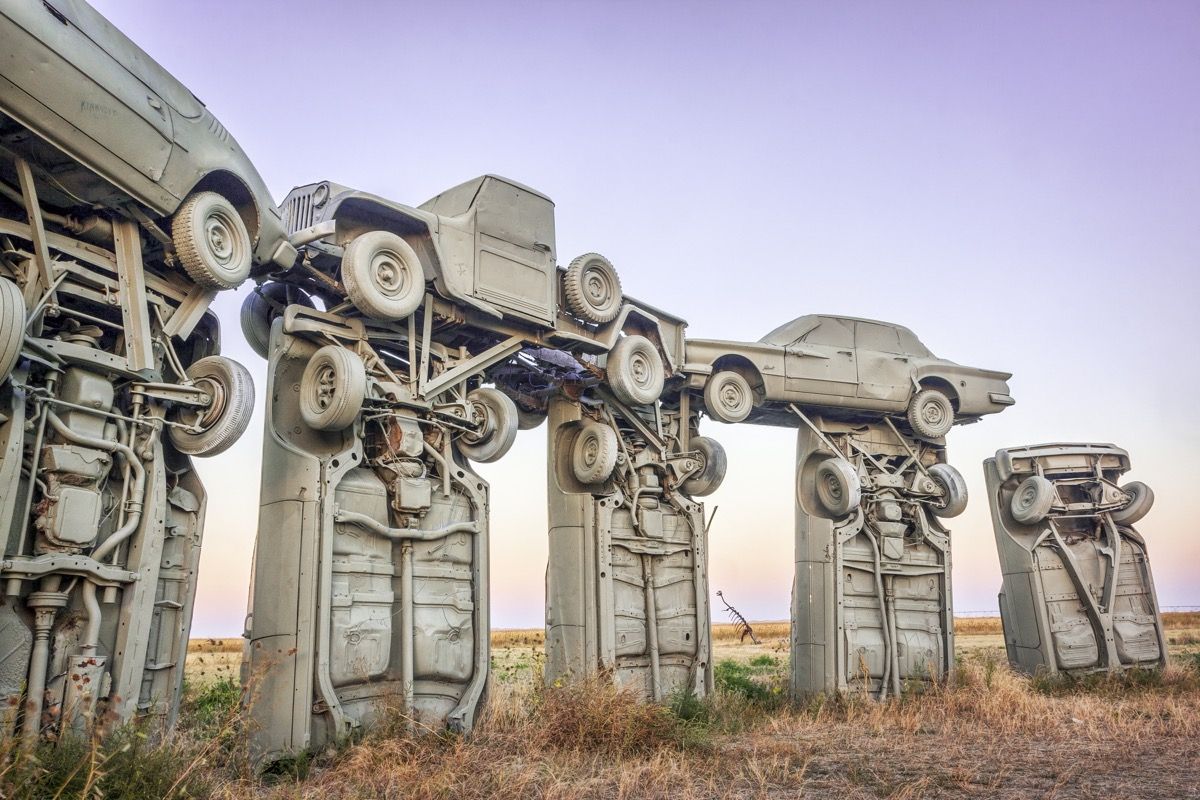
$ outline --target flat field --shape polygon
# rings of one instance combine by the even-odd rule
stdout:
[[[1071,681],[1036,680],[1012,673],[1005,662],[999,619],[973,618],[956,621],[957,667],[954,678],[922,694],[909,693],[881,704],[856,698],[820,697],[793,704],[787,698],[787,623],[754,623],[759,645],[739,641],[732,626],[714,626],[716,696],[702,701],[683,697],[667,707],[636,703],[601,682],[546,689],[541,683],[543,631],[493,631],[493,678],[487,710],[472,736],[410,735],[402,717],[332,751],[297,755],[264,778],[251,773],[247,756],[249,722],[238,709],[241,639],[193,640],[189,653],[187,687],[177,735],[163,744],[136,731],[119,731],[107,740],[42,746],[31,758],[0,752],[0,798],[230,798],[342,800],[365,798],[546,798],[551,799],[696,798],[1200,798],[1200,613],[1166,615],[1172,665],[1164,674],[1145,673]]]
[[[1167,614],[1172,666],[1166,674],[1068,681],[1031,680],[1007,669],[999,618],[964,618],[956,621],[957,675],[935,691],[877,703],[845,698],[819,698],[796,705],[786,701],[788,623],[753,623],[761,644],[739,641],[732,625],[713,627],[718,695],[709,701],[678,704],[673,710],[640,707],[601,684],[545,691],[541,686],[542,630],[493,631],[493,682],[489,709],[475,734],[467,739],[430,736],[411,738],[400,730],[375,733],[338,751],[306,757],[269,783],[249,779],[236,764],[236,742],[229,762],[198,767],[197,778],[213,796],[336,800],[365,797],[490,798],[722,798],[831,797],[864,798],[982,797],[1021,798],[1200,797],[1200,613]],[[193,699],[237,676],[242,640],[194,640],[188,662],[189,692]]]

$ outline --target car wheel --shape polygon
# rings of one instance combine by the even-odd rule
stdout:
[[[537,410],[530,410],[523,408],[518,404],[515,404],[518,422],[518,429],[523,431],[536,429],[546,420],[547,416],[546,412]]]
[[[687,479],[681,486],[683,493],[692,497],[703,497],[715,492],[723,482],[727,469],[727,457],[723,447],[715,440],[709,437],[697,436],[691,440],[692,449],[698,452],[701,462],[700,470]]]
[[[940,389],[926,388],[917,392],[910,401],[907,413],[909,424],[915,433],[926,439],[936,439],[945,436],[951,429],[954,423],[954,409],[950,400]]]
[[[464,434],[459,441],[460,450],[469,460],[480,463],[489,463],[499,459],[508,452],[514,442],[518,429],[518,410],[512,399],[498,389],[486,387],[473,390],[467,396],[467,401],[473,408],[479,422],[479,430]]]
[[[171,425],[168,436],[177,450],[187,455],[212,456],[223,452],[241,437],[249,423],[254,405],[254,386],[249,371],[238,362],[223,356],[210,356],[198,360],[187,369],[186,374],[196,387],[206,392],[211,398],[211,404],[205,409],[181,408],[172,421],[188,426]]]
[[[739,373],[727,370],[714,373],[705,384],[704,395],[705,406],[710,416],[719,421],[732,424],[744,421],[754,408],[754,395],[750,383]]]
[[[659,352],[650,340],[640,335],[629,335],[621,338],[608,354],[606,367],[609,384],[613,393],[621,402],[631,405],[643,405],[655,402],[662,393],[665,381],[665,369]]]
[[[933,503],[932,512],[935,516],[943,518],[951,518],[960,515],[966,508],[968,501],[968,493],[965,481],[961,473],[951,465],[939,462],[928,469],[929,475],[940,490],[940,497]]]
[[[1013,496],[1010,505],[1012,516],[1019,524],[1034,525],[1044,520],[1050,511],[1057,493],[1052,482],[1040,475],[1034,475],[1022,480]]]
[[[249,276],[252,265],[252,244],[250,235],[240,215],[230,202],[216,192],[202,191],[189,196],[174,214],[171,225],[175,253],[188,276],[197,284],[207,288],[220,290],[237,288]]]
[[[1151,488],[1143,482],[1135,481],[1122,486],[1121,491],[1131,496],[1129,503],[1120,509],[1110,513],[1114,523],[1121,525],[1131,525],[1142,519],[1151,509],[1154,503],[1155,497]]]
[[[861,484],[858,474],[851,464],[841,458],[831,457],[821,462],[816,468],[816,493],[821,504],[833,518],[845,517],[861,503]]]
[[[592,420],[586,420],[576,434],[572,446],[572,470],[576,479],[584,484],[599,484],[610,477],[617,463],[618,449],[617,433],[610,427]]]
[[[367,379],[365,365],[358,354],[339,345],[331,344],[321,348],[313,355],[302,374],[299,401],[301,416],[307,425],[315,430],[334,431],[342,430],[352,425],[360,413],[366,397]]]
[[[268,358],[271,327],[274,320],[279,317],[288,305],[296,304],[309,308],[315,307],[309,295],[301,289],[285,283],[271,282],[255,288],[243,301],[240,313],[240,321],[242,332],[252,350],[264,359]]]
[[[7,379],[16,365],[23,345],[26,319],[24,299],[20,288],[15,282],[0,277],[0,384]]]
[[[612,321],[619,313],[623,300],[622,290],[618,274],[609,260],[597,253],[589,253],[575,258],[568,267],[563,279],[566,302],[569,310],[574,314],[590,322],[600,324]]]
[[[370,318],[387,321],[405,319],[421,305],[425,292],[424,272],[417,254],[409,244],[398,235],[385,231],[371,231],[358,236],[345,247],[342,261],[341,274],[348,298],[361,313]]]

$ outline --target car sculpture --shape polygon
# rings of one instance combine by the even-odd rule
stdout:
[[[48,205],[65,210],[64,222],[86,239],[111,235],[111,223],[97,208],[137,221],[164,251],[169,263],[177,262],[197,284],[208,289],[236,288],[257,265],[289,266],[295,257],[277,209],[260,175],[226,129],[191,92],[95,10],[80,0],[0,0],[0,147],[24,158],[47,187],[40,197]]]
[[[291,304],[312,305],[317,298],[330,312],[363,318],[376,327],[412,320],[423,305],[421,337],[478,354],[451,377],[482,371],[524,349],[552,348],[587,359],[605,375],[620,402],[639,406],[655,402],[682,362],[684,321],[623,295],[618,274],[607,258],[593,252],[576,257],[565,269],[556,266],[554,203],[542,193],[500,176],[484,175],[452,188],[415,208],[326,181],[294,188],[284,201],[284,221],[301,256],[290,269],[276,270],[243,305],[242,326],[249,342],[265,358],[271,322]],[[450,379],[432,381],[435,390],[445,389]]]
[[[772,403],[792,403],[804,406],[905,414],[912,431],[928,440],[944,436],[955,423],[969,422],[1014,404],[1006,381],[1012,374],[963,366],[934,356],[908,328],[887,322],[828,315],[804,315],[776,329],[754,344],[718,340],[688,339],[686,349],[687,370],[694,372],[712,368],[703,388],[704,407],[710,416],[729,424],[743,421],[773,423],[764,407]]]
[[[1123,480],[1131,465],[1128,451],[1108,443],[1053,443],[1002,449],[983,463],[1003,581],[999,602],[1008,657],[1013,668],[1029,673],[1117,671],[1132,667],[1165,667],[1168,651],[1153,581],[1146,542],[1135,526],[1152,508],[1155,494],[1144,482]]]

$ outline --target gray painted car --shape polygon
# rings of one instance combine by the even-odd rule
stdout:
[[[705,408],[711,417],[729,423],[745,421],[778,424],[763,407],[771,403],[792,403],[807,406],[905,414],[914,433],[930,439],[944,436],[953,424],[971,421],[1014,404],[1006,381],[1012,374],[963,366],[934,356],[908,328],[891,323],[850,317],[816,314],[803,316],[781,326],[754,343],[688,338],[686,348],[688,370],[709,367],[713,370],[704,387]]]
[[[0,0],[0,146],[27,160],[50,189],[42,193],[43,203],[83,215],[78,223],[82,228],[97,207],[122,211],[151,231],[196,282],[213,289],[234,288],[250,275],[254,265],[290,265],[296,253],[287,240],[280,214],[257,170],[225,128],[191,92],[83,0]]]
[[[284,199],[285,221],[300,255],[292,269],[277,271],[243,306],[243,330],[255,351],[266,356],[266,333],[285,303],[309,304],[317,297],[326,308],[365,319],[372,325],[413,322],[424,307],[440,320],[424,336],[441,335],[447,321],[457,329],[447,344],[468,349],[476,358],[462,369],[479,372],[524,350],[554,349],[600,362],[615,395],[624,403],[643,406],[657,400],[683,360],[685,321],[625,295],[612,262],[597,253],[582,254],[563,269],[556,264],[554,203],[540,192],[498,175],[484,175],[450,188],[415,208],[327,181],[297,187]],[[446,381],[436,381],[433,387],[444,390]],[[544,407],[524,409],[544,414]]]
[[[1126,450],[1107,443],[1053,443],[1002,449],[983,464],[1003,582],[999,603],[1008,657],[1013,668],[1028,673],[1080,673],[1166,666],[1168,649],[1153,581],[1146,542],[1134,526],[1151,510],[1155,493],[1141,481],[1123,482],[1132,465]]]

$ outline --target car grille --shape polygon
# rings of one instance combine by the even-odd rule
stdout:
[[[312,192],[306,192],[294,196],[289,200],[285,212],[285,225],[289,235],[309,227],[313,224]]]

